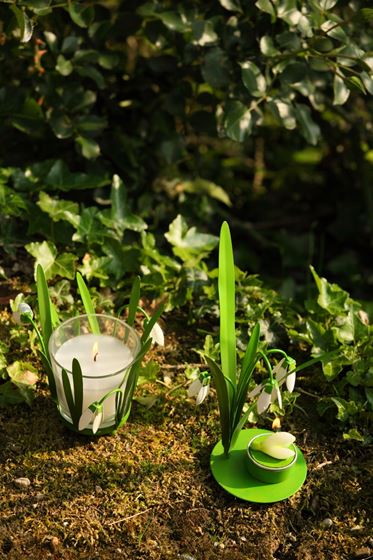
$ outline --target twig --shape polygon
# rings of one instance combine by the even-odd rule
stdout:
[[[151,510],[154,506],[147,508],[147,509],[132,515],[106,524],[105,526],[112,526],[123,522],[134,518],[144,514]]]
[[[165,364],[161,365],[161,369],[172,369],[181,370],[186,368],[187,367],[206,367],[206,364],[204,363],[186,363],[184,364]]]
[[[297,392],[299,392],[306,395],[311,397],[314,398],[318,398],[316,399],[320,398],[320,396],[309,392],[303,389],[299,388],[297,388]]]

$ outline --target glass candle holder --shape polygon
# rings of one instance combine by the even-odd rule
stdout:
[[[94,315],[80,315],[67,320],[57,327],[52,334],[49,341],[49,350],[56,387],[59,412],[64,420],[73,427],[74,424],[65,392],[66,388],[63,379],[63,370],[65,371],[71,388],[72,395],[74,399],[73,359],[78,360],[82,373],[83,396],[82,403],[82,414],[91,406],[100,403],[100,430],[117,427],[116,398],[118,390],[125,391],[128,374],[130,369],[141,349],[141,341],[135,330],[124,322],[114,317],[101,314]],[[96,432],[92,429],[94,417],[92,413],[92,421],[88,424],[87,429]]]

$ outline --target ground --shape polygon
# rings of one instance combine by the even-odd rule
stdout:
[[[232,560],[345,560],[373,558],[372,510],[372,449],[343,441],[339,433],[322,423],[314,413],[314,399],[303,394],[300,402],[304,411],[297,410],[282,427],[294,433],[307,461],[308,476],[302,489],[289,499],[275,504],[259,505],[241,501],[226,493],[214,481],[209,468],[209,455],[220,434],[216,403],[213,392],[199,409],[186,395],[183,364],[195,359],[187,330],[180,324],[168,322],[166,326],[166,345],[153,356],[162,363],[160,383],[141,387],[140,392],[158,394],[158,400],[149,410],[134,401],[129,420],[116,434],[88,439],[64,428],[44,382],[40,383],[37,397],[32,406],[20,405],[0,409],[0,559],[15,560],[27,558],[73,560],[77,559]],[[15,481],[22,477],[30,479],[30,486],[20,488]],[[3,337],[10,318],[3,311]]]

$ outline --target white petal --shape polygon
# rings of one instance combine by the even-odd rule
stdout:
[[[282,367],[283,361],[284,363],[285,358],[283,358],[276,365],[273,369],[272,372],[275,376],[278,383],[280,384],[284,381],[286,376],[287,370],[286,368]]]
[[[287,389],[290,393],[293,392],[295,384],[296,378],[296,373],[294,372],[292,373],[286,377],[286,383]]]
[[[188,397],[193,397],[197,396],[200,390],[201,390],[202,384],[199,379],[196,379],[196,380],[192,382],[188,389]]]
[[[257,396],[262,390],[263,388],[263,384],[260,384],[256,386],[252,391],[248,393],[248,398],[253,398]]]
[[[93,413],[89,408],[85,410],[81,416],[79,421],[78,430],[81,431],[87,428],[91,421],[93,417]]]
[[[257,411],[259,415],[263,413],[267,410],[270,405],[271,401],[271,394],[263,390],[258,399],[257,404]]]
[[[201,404],[207,396],[209,392],[209,385],[204,385],[206,386],[202,386],[197,396],[196,400],[196,404],[197,406]]]
[[[155,323],[155,324],[151,330],[149,337],[152,338],[154,342],[161,346],[164,346],[164,334],[162,329],[158,323]]]
[[[95,435],[98,430],[102,422],[103,418],[103,411],[101,408],[99,411],[95,413],[95,416],[92,427],[92,433]]]

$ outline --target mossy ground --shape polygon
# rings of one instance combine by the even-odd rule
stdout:
[[[297,412],[284,427],[294,433],[307,461],[309,472],[305,484],[297,494],[282,503],[258,505],[240,501],[226,493],[215,483],[209,468],[209,455],[219,436],[219,424],[214,394],[198,410],[186,396],[184,374],[178,365],[198,359],[192,352],[193,343],[186,330],[166,325],[166,346],[155,353],[160,362],[169,365],[160,372],[170,378],[168,385],[157,383],[139,390],[157,393],[158,398],[154,406],[148,410],[134,402],[129,422],[114,435],[90,439],[68,431],[60,421],[45,385],[41,383],[32,408],[22,405],[0,409],[0,559],[71,559],[238,560],[343,560],[368,557],[373,554],[372,529],[372,450],[343,442],[339,436],[314,419],[313,400],[301,402],[307,413]],[[28,477],[32,484],[26,489],[17,488],[15,480],[20,477]],[[3,328],[7,330],[9,317],[3,313]]]

